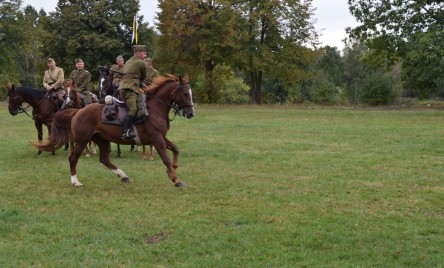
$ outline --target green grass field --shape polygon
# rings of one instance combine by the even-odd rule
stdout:
[[[38,157],[29,142],[37,137],[32,120],[23,114],[13,117],[8,113],[6,103],[0,103],[0,267],[317,267],[442,267],[444,263],[444,111],[426,110],[360,110],[327,108],[315,109],[274,106],[196,106],[197,116],[190,120],[178,117],[172,122],[169,137],[180,149],[180,164],[177,174],[188,186],[178,190],[167,177],[164,166],[157,155],[155,161],[143,161],[140,153],[130,153],[128,145],[123,147],[123,157],[117,160],[114,145],[111,160],[131,177],[133,184],[124,184],[98,161],[98,156],[81,157],[78,167],[79,180],[86,186],[79,188],[71,187],[67,152],[59,149],[55,157],[46,152]]]

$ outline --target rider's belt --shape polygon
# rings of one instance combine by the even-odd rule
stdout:
[[[125,73],[124,78],[137,79],[139,79],[139,75],[135,73]]]

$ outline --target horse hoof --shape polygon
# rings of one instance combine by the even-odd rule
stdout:
[[[122,178],[121,181],[121,182],[126,183],[130,183],[130,178],[128,177],[124,177],[126,178]]]
[[[90,157],[91,155],[90,154],[86,154],[86,157]]]
[[[181,181],[175,183],[175,187],[185,187],[185,184]]]
[[[39,151],[35,154],[37,155],[41,155],[42,151]]]
[[[73,186],[77,188],[79,187],[83,187],[83,184],[79,182],[75,183],[73,183]]]

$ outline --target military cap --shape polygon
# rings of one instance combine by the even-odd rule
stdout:
[[[118,57],[117,55],[116,61],[120,60],[124,60],[123,56],[119,55]]]
[[[48,57],[47,62],[55,62],[53,58],[49,58]]]
[[[134,52],[141,51],[146,52],[146,46],[144,45],[133,45],[132,47]]]
[[[147,62],[152,63],[152,59],[150,58],[145,58],[145,60],[144,58],[145,62]]]
[[[74,60],[76,61],[74,62],[79,63],[83,63],[83,60],[79,58]]]

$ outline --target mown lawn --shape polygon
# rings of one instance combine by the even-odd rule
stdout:
[[[196,105],[197,116],[190,120],[176,117],[172,123],[169,136],[180,148],[180,166],[176,173],[188,186],[178,190],[167,177],[164,166],[157,155],[155,161],[143,161],[140,153],[130,153],[128,145],[123,147],[123,157],[117,160],[114,148],[112,160],[132,178],[133,184],[122,184],[114,174],[99,163],[97,156],[80,158],[78,169],[79,180],[86,186],[79,188],[71,187],[67,152],[59,149],[55,157],[46,152],[38,157],[29,142],[37,137],[32,120],[23,114],[13,117],[7,112],[7,103],[0,103],[0,267],[313,267],[442,267],[444,262],[444,143],[443,112],[432,110],[361,110],[328,108],[314,109],[280,106],[218,106]]]

